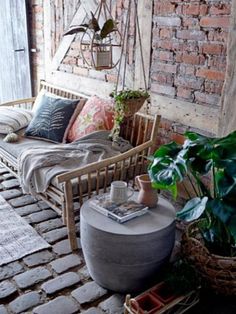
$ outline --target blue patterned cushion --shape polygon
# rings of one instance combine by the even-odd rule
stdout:
[[[74,121],[78,114],[81,109],[81,105],[80,103],[85,101],[83,99],[73,100],[61,98],[50,97],[46,95],[42,95],[40,102],[35,113],[34,117],[25,131],[25,135],[47,139],[56,142],[65,142],[69,128]]]

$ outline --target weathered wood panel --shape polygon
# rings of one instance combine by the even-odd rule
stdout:
[[[138,1],[138,17],[140,29],[141,37],[141,43],[139,42],[138,29],[136,31],[136,38],[137,36],[136,43],[137,41],[136,49],[135,72],[135,88],[145,88],[144,77],[145,74],[145,79],[148,86],[149,75],[150,73],[151,52],[151,48],[152,26],[152,20],[153,6],[152,1],[148,0],[144,0],[142,1]],[[141,49],[142,49],[144,65],[144,75],[143,72],[142,62],[141,55]]]
[[[49,78],[49,82],[53,82],[53,84],[54,84],[61,87],[65,87],[68,89],[73,90],[86,95],[90,96],[95,94],[101,97],[107,98],[109,95],[114,89],[114,85],[110,83],[102,81],[97,80],[92,78],[77,76],[73,74],[68,73],[59,71],[54,71]]]
[[[192,103],[178,100],[152,93],[151,96],[151,104],[152,102],[151,111],[152,114],[160,114],[163,118],[195,128],[197,128],[210,133],[217,134],[218,129],[219,113],[219,109]]]
[[[5,13],[1,15],[0,24],[0,56],[1,54],[0,63],[0,102],[13,100],[19,98],[24,98],[31,97],[32,93],[31,88],[31,83],[29,59],[28,34],[27,30],[26,7],[25,0],[1,0],[1,11]]]

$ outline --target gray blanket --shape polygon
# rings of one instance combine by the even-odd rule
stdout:
[[[24,193],[29,193],[33,194],[38,193],[45,192],[52,178],[57,175],[86,165],[93,162],[99,161],[103,159],[112,157],[133,147],[127,141],[120,139],[114,144],[108,137],[110,132],[106,131],[98,131],[84,137],[72,143],[66,144],[53,144],[49,146],[33,148],[23,152],[18,159],[18,173],[20,181],[20,184]]]

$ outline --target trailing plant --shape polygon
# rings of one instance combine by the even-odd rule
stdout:
[[[189,192],[189,199],[183,209],[177,213],[177,217],[189,222],[203,217],[199,226],[206,244],[211,251],[218,254],[231,256],[235,254],[236,234],[236,130],[226,137],[220,138],[214,138],[208,137],[192,132],[185,132],[186,140],[182,146],[174,142],[162,146],[150,157],[149,174],[154,188],[170,190],[174,198],[178,196],[177,183],[182,181],[187,177],[191,184],[194,190],[195,196],[191,197]],[[211,180],[210,184],[206,184],[206,176]]]
[[[115,102],[115,109],[114,126],[112,132],[112,137],[115,138],[119,135],[120,130],[120,126],[123,121],[125,116],[131,111],[132,113],[132,108],[129,106],[135,106],[136,103],[133,101],[139,101],[137,100],[143,99],[143,103],[148,97],[149,99],[149,93],[145,90],[140,89],[138,90],[125,89],[116,93],[116,92],[111,93],[110,96],[114,98]]]
[[[88,23],[77,25],[70,27],[70,29],[65,32],[64,35],[69,35],[74,34],[80,32],[85,32],[88,30],[90,30],[94,36],[97,41],[102,45],[103,42],[104,44],[104,39],[106,39],[112,32],[117,31],[117,22],[110,18],[111,19],[106,20],[101,28],[100,27],[98,21],[92,12],[91,13],[91,18]]]

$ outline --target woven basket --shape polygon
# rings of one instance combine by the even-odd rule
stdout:
[[[133,115],[140,110],[144,103],[147,98],[148,97],[139,97],[141,98],[137,98],[126,100],[123,102],[125,106],[125,117],[129,117]]]
[[[213,254],[211,254],[205,246],[203,239],[201,235],[197,226],[197,221],[188,226],[182,238],[182,251],[184,255],[187,259],[194,267],[197,272],[199,272],[203,279],[205,279],[211,288],[212,288],[218,293],[225,295],[236,295],[236,257],[225,257]]]

